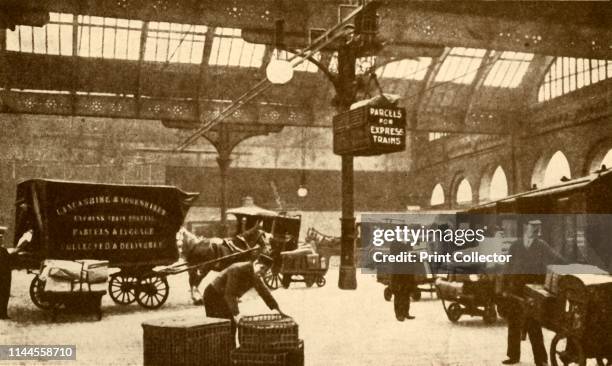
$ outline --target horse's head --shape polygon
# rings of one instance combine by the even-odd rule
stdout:
[[[262,254],[270,255],[272,248],[271,243],[273,235],[265,231],[261,230],[260,231],[260,235],[257,242],[256,243],[262,250]]]
[[[271,234],[261,229],[260,224],[262,222],[258,222],[256,225],[240,234],[236,236],[242,241],[250,248],[259,248],[263,254],[268,254],[271,250],[271,244],[270,244],[272,236]]]
[[[184,257],[184,253],[189,252],[193,246],[197,244],[202,241],[199,237],[187,230],[185,227],[181,226],[179,230],[176,235],[177,245],[180,255]]]

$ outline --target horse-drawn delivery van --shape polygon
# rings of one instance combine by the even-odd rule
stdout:
[[[165,275],[151,271],[156,266],[172,264],[178,260],[179,255],[176,243],[176,235],[192,202],[198,194],[184,192],[173,186],[144,186],[103,184],[40,179],[33,179],[18,183],[16,199],[15,251],[11,256],[13,268],[27,269],[36,275],[31,283],[30,294],[34,303],[41,308],[54,308],[71,296],[52,296],[52,293],[64,292],[87,297],[86,293],[94,292],[98,298],[106,292],[98,284],[92,292],[92,277],[85,278],[81,275],[98,273],[97,280],[106,288],[106,280],[99,270],[82,266],[107,266],[121,269],[109,277],[108,291],[112,299],[119,304],[128,304],[135,301],[144,307],[153,308],[161,306],[167,299],[169,290]],[[61,273],[71,285],[59,292],[57,287],[51,288],[53,284],[58,285],[53,276]],[[78,267],[82,270],[72,270]]]

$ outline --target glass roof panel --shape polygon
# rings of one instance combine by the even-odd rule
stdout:
[[[265,45],[248,43],[241,38],[241,30],[233,28],[216,28],[214,32],[215,36],[213,40],[211,52],[209,60],[209,64],[213,65],[226,66],[261,67],[265,50]]]
[[[485,86],[512,88],[518,87],[522,80],[534,55],[529,53],[513,52],[502,52],[500,57],[492,67],[484,81]]]
[[[72,36],[73,18],[72,14],[50,13],[50,19],[49,23],[42,27],[35,27],[23,25],[17,26],[14,31],[6,29],[6,50],[11,51],[56,55],[72,55]]]
[[[468,84],[472,82],[481,64],[486,51],[483,49],[465,48],[459,47],[457,48],[453,48],[442,64],[435,78],[435,81],[440,82],[451,82],[464,84]]]
[[[203,26],[198,26],[189,24],[154,22],[150,22],[147,34],[144,59],[148,61],[186,63],[199,64],[202,60],[202,55],[206,36],[207,28]]]
[[[608,60],[602,60],[578,58],[566,57],[557,57],[546,74],[538,92],[538,101],[543,102],[584,87],[612,77],[612,61]]]
[[[137,20],[97,17],[85,15],[78,15],[77,20],[78,24],[77,33],[77,55],[84,57],[99,57],[111,59],[118,59],[137,60],[139,56],[140,44],[140,36],[144,22]]]
[[[392,78],[401,79],[422,80],[425,76],[432,59],[429,57],[420,57],[416,59],[405,59],[391,62],[379,67],[376,71],[377,76],[380,78]]]

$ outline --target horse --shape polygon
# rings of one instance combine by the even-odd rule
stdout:
[[[193,303],[197,305],[202,303],[202,296],[198,289],[201,282],[211,270],[217,271],[221,271],[230,265],[241,260],[245,260],[244,256],[237,256],[222,260],[208,266],[197,267],[198,264],[223,258],[230,255],[248,251],[252,249],[258,249],[251,253],[253,255],[260,253],[269,254],[270,250],[270,234],[260,229],[259,222],[253,228],[249,229],[233,238],[205,238],[199,237],[189,231],[182,226],[177,233],[177,245],[182,257],[189,267],[195,267],[188,271],[191,296]]]

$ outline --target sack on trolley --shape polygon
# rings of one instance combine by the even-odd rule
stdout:
[[[106,291],[108,275],[108,261],[94,260],[77,260],[73,261],[65,260],[45,260],[43,263],[43,268],[39,279],[45,283],[44,288],[44,292],[63,292],[86,291]]]

